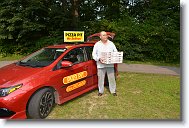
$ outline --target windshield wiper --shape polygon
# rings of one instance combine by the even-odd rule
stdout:
[[[34,67],[44,67],[46,66],[40,65],[36,65],[32,64],[29,66]]]
[[[17,61],[17,65],[23,66],[36,67],[43,67],[40,65],[36,65],[25,62],[23,62],[19,61],[18,63]]]
[[[30,64],[27,64],[29,63],[19,61],[18,63],[17,61],[17,65],[26,66],[30,66]]]

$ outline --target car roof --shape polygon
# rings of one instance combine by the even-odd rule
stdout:
[[[73,43],[75,44],[71,43],[73,44],[69,43],[63,43],[65,44],[61,44],[48,46],[45,48],[67,48],[67,49],[75,47],[88,46],[94,46],[94,44],[88,43]]]
[[[87,37],[87,39],[86,43],[95,43],[100,40],[100,33],[97,33],[93,34]],[[106,32],[107,36],[108,34],[108,39],[111,40],[113,40],[115,36],[115,33],[110,32]]]

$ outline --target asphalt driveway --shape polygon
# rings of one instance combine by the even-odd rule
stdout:
[[[146,65],[142,64],[129,64],[121,63],[123,64],[119,64],[118,67],[118,71],[125,72],[129,72],[144,73],[148,73],[159,74],[174,75],[180,75],[180,68],[176,67],[164,66]]]

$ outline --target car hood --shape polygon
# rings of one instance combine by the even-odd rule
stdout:
[[[14,64],[10,64],[10,65],[0,68],[0,87],[2,86],[4,87],[12,85],[12,86],[16,84],[20,84],[25,80],[27,81],[28,78],[34,77],[36,73],[38,73],[44,69],[42,68],[35,68],[23,66],[21,66]]]

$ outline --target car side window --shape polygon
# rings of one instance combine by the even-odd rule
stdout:
[[[75,64],[76,63],[80,63],[85,61],[84,54],[82,46],[81,48],[76,48],[72,50],[68,53],[67,52],[67,56],[66,54],[63,59],[62,60],[62,61],[65,60],[69,61]]]
[[[86,47],[85,47],[87,55],[88,60],[92,60],[93,59],[92,56],[93,47],[92,46],[88,46]]]
[[[84,56],[84,48],[82,47],[78,48],[73,49],[64,56],[57,64],[53,69],[53,70],[57,70],[61,68],[61,62],[64,61],[69,61],[73,63],[74,64],[76,64],[86,61],[85,57]]]

